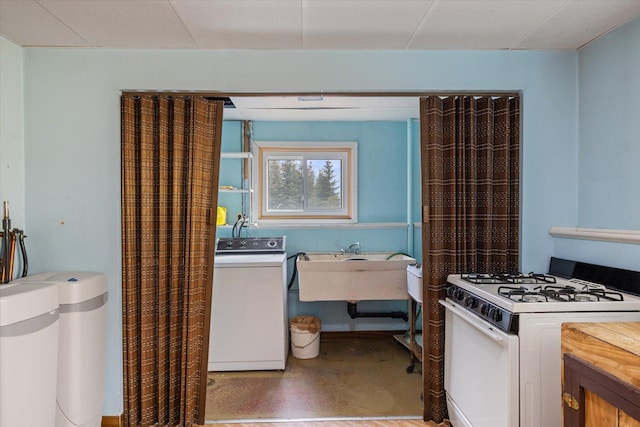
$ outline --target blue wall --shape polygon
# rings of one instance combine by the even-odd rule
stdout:
[[[12,188],[24,188],[24,225],[28,238],[31,272],[57,270],[93,270],[106,272],[109,280],[107,379],[105,390],[104,415],[122,414],[122,355],[120,231],[120,95],[123,90],[188,90],[266,93],[332,91],[356,92],[441,91],[521,91],[523,96],[522,151],[522,271],[543,271],[551,255],[555,255],[639,269],[640,246],[552,238],[546,231],[553,226],[577,226],[639,229],[638,111],[640,67],[640,17],[578,52],[500,51],[255,51],[58,49],[26,48],[11,56],[3,46],[2,65],[23,70],[24,96],[0,92],[3,107],[16,99],[24,101],[24,138],[8,139],[2,132],[2,150],[24,154],[25,174],[12,175]],[[308,230],[306,248],[321,237],[341,245],[341,231]],[[385,246],[386,241],[400,241],[394,230],[376,230],[380,239],[372,248]],[[349,237],[363,241],[370,230],[363,229]],[[419,223],[419,204],[414,204],[415,221]],[[315,304],[313,310],[324,312],[324,304]],[[285,230],[296,241],[301,241],[292,230]],[[608,113],[609,107],[617,107],[617,113]]]
[[[405,122],[253,122],[253,140],[258,141],[334,141],[339,142],[354,141],[358,143],[358,224],[338,227],[307,228],[299,226],[277,228],[261,225],[247,229],[249,236],[287,235],[287,251],[289,255],[299,252],[337,252],[348,247],[353,242],[360,242],[363,252],[413,252],[407,245],[406,207],[407,203],[407,127]],[[320,302],[304,303],[299,301],[296,282],[289,293],[289,315],[310,314],[320,317],[324,331],[364,330],[391,330],[404,329],[408,326],[404,321],[393,319],[352,319],[348,316],[345,302]],[[242,138],[240,121],[228,121],[223,124],[223,151],[241,151]],[[359,304],[360,311],[407,311],[407,303],[403,301],[386,301],[374,302],[364,301]],[[225,180],[220,180],[221,186],[232,179],[225,176],[229,174],[239,182],[239,160],[223,160]],[[234,216],[238,211],[239,195],[221,193],[220,204],[225,205]],[[218,229],[218,237],[229,237],[231,230],[227,227]],[[289,263],[289,277],[293,269],[293,259]]]
[[[580,50],[578,63],[579,81],[579,103],[578,190],[577,195],[578,213],[577,222],[559,223],[555,225],[589,228],[640,230],[640,17]],[[566,239],[556,238],[554,244],[554,255],[562,257],[635,270],[640,270],[640,245]]]
[[[120,200],[120,96],[122,90],[186,90],[267,93],[330,91],[346,92],[451,91],[521,91],[523,96],[522,151],[522,270],[544,270],[554,250],[554,239],[546,232],[550,226],[577,224],[577,180],[578,54],[573,52],[507,51],[245,51],[62,49],[24,48],[23,53],[25,130],[24,147],[11,147],[25,152],[25,229],[28,235],[30,266],[33,273],[55,270],[92,270],[106,272],[109,281],[107,379],[105,390],[104,414],[113,415],[122,413],[122,346]],[[308,243],[290,249],[321,250],[314,243],[319,237],[338,246],[348,241],[359,240],[372,250],[390,249],[388,243],[402,240],[395,229],[376,230],[377,242],[365,241],[371,230],[352,229],[347,240],[341,230],[308,230],[303,238],[294,237],[294,230],[286,230],[293,240]],[[380,211],[370,211],[366,219],[380,218]],[[350,327],[346,321],[334,327]]]

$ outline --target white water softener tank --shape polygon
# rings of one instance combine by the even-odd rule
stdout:
[[[53,284],[30,283],[28,284],[10,284],[0,285],[0,426],[23,427],[37,426],[54,427],[56,407],[56,379],[58,355],[59,314],[58,291]]]
[[[58,288],[60,311],[59,351],[57,397],[56,427],[101,427],[106,351],[107,301],[107,282],[105,274],[90,272],[60,272],[58,273],[43,273],[19,279],[15,282],[44,282],[56,284]]]

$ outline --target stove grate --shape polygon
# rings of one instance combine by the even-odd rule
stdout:
[[[541,284],[545,283],[550,284],[556,283],[555,277],[539,273],[534,273],[532,272],[527,274],[519,273],[473,273],[461,274],[461,279],[462,279],[474,284]]]

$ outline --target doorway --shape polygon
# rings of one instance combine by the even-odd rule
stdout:
[[[393,339],[393,332],[408,330],[407,324],[381,333],[375,327],[355,333],[338,332],[335,324],[330,327],[333,331],[322,333],[321,353],[316,360],[289,360],[285,372],[257,371],[230,373],[208,373],[206,420],[241,419],[273,418],[280,419],[300,418],[399,417],[421,418],[423,410],[420,395],[422,387],[421,369],[409,375],[407,368],[410,362],[410,353]],[[397,172],[402,174],[400,182],[407,181],[406,160],[419,152],[419,141],[414,139],[415,153],[407,153],[408,121],[412,122],[412,133],[418,136],[417,119],[419,110],[418,97],[414,94],[363,95],[357,94],[342,94],[334,96],[297,95],[277,96],[230,96],[224,116],[225,122],[274,122],[265,127],[273,128],[275,123],[309,131],[323,123],[333,123],[343,126],[347,123],[384,122],[394,123],[393,127],[402,129],[403,136],[398,139],[396,149],[406,154]],[[381,389],[380,395],[387,396],[387,406],[395,399],[408,406],[385,407],[365,398],[374,389]],[[223,414],[219,408],[258,407],[262,404],[270,408],[272,412],[246,412],[242,415]],[[228,392],[235,397],[230,400],[221,388],[223,383],[239,383],[235,392]],[[336,382],[332,385],[327,380],[341,377],[358,387],[347,387]],[[290,306],[302,305],[297,300],[294,288],[289,294]],[[276,232],[292,234],[305,233],[290,227]],[[406,223],[387,226],[399,227],[407,240],[406,234],[409,227]],[[312,402],[321,404],[311,412],[301,411]],[[307,376],[306,387],[295,385],[295,380]],[[242,399],[236,390],[244,388],[245,404],[238,404]],[[242,130],[240,150],[247,150],[244,140],[246,135]],[[376,359],[380,367],[375,370],[369,358]],[[364,403],[358,406],[358,392],[364,397]],[[366,125],[355,125],[360,127],[357,132],[366,133]],[[228,230],[218,228],[218,237]],[[223,151],[225,148],[225,129],[223,126]],[[384,231],[386,227],[378,223],[375,227]],[[379,374],[385,369],[395,375]],[[347,388],[353,394],[345,400]],[[347,400],[356,404],[349,409]],[[372,410],[367,412],[366,404],[371,404]],[[371,168],[378,168],[374,158]],[[369,248],[376,244],[368,240]],[[335,312],[336,307],[330,307],[328,311]],[[307,306],[293,309],[306,310]],[[228,212],[232,218],[236,212]],[[383,362],[390,366],[382,368]],[[347,330],[354,325],[345,325]],[[372,330],[379,334],[374,337]],[[252,397],[254,392],[260,396]]]

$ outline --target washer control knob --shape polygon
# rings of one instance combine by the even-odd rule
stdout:
[[[275,240],[270,240],[267,242],[267,246],[270,248],[275,248],[277,244]]]
[[[233,243],[231,240],[227,240],[226,242],[226,246],[229,247],[230,247],[234,244]]]
[[[246,246],[247,242],[246,240],[241,240],[240,243],[241,246]]]

